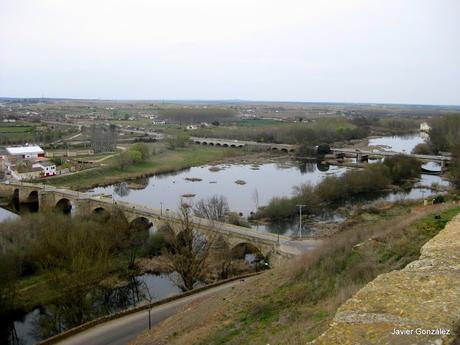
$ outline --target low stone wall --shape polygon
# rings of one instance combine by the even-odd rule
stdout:
[[[109,315],[103,316],[93,320],[70,329],[54,336],[38,342],[38,345],[48,345],[55,344],[74,335],[106,322],[139,312],[175,301],[179,300],[185,297],[199,293],[230,282],[247,278],[258,275],[263,272],[256,272],[234,277],[198,288],[179,294],[171,296],[150,304],[147,303]]]
[[[402,270],[380,275],[339,308],[329,329],[310,344],[316,345],[331,344],[393,344],[402,345],[417,344],[456,345],[460,344],[460,215],[458,215],[436,236],[423,246],[419,260],[412,262]]]

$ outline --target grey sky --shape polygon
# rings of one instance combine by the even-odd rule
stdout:
[[[263,0],[45,0],[0,0],[0,96],[136,99],[235,99],[311,101],[381,102],[435,104],[460,104],[460,0]]]

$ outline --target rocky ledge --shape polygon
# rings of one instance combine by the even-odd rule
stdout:
[[[331,344],[393,344],[401,345],[412,344],[455,345],[460,344],[460,215],[458,215],[436,236],[423,246],[419,260],[412,262],[402,270],[380,275],[339,308],[328,330],[310,344],[316,345]]]

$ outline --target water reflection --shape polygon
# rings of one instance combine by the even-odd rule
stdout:
[[[425,142],[425,138],[424,140],[419,133],[415,134],[403,135],[393,136],[389,136],[377,138],[373,138],[369,140],[369,146],[381,146],[385,150],[404,153],[410,153],[416,145],[420,144]]]
[[[117,195],[121,197],[129,196],[130,190],[128,187],[128,183],[126,182],[122,182],[113,186],[113,192]]]
[[[89,311],[83,316],[86,321],[105,315],[110,314],[144,303],[148,300],[155,301],[180,293],[180,289],[172,282],[177,278],[177,273],[173,273],[156,275],[152,274],[147,274],[131,277],[125,282],[115,288],[103,288],[99,287],[90,293],[98,295]],[[42,308],[38,308],[28,313],[19,313],[12,314],[7,317],[0,318],[0,344],[23,345],[32,345],[43,339],[51,336],[77,325],[72,321],[72,315],[59,305],[49,305]]]

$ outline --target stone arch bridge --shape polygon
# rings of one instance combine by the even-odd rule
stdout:
[[[110,195],[95,195],[38,184],[22,183],[1,183],[0,188],[0,196],[17,200],[20,203],[36,203],[38,211],[47,211],[56,210],[77,215],[105,214],[109,216],[116,209],[122,212],[129,224],[139,221],[153,226],[157,229],[167,223],[174,224],[180,222],[180,216],[175,212],[156,209],[137,204],[120,201],[114,201]],[[257,232],[247,228],[219,222],[212,222],[206,219],[195,217],[191,219],[197,229],[206,237],[216,236],[225,241],[230,248],[235,248],[242,245],[249,245],[256,249],[265,256],[272,253],[276,253],[285,256],[291,256],[299,253],[294,246],[289,246],[289,238],[280,235],[279,242],[276,234]]]
[[[194,143],[200,145],[204,145],[220,147],[242,148],[245,147],[259,147],[264,149],[268,151],[277,151],[281,152],[290,153],[294,152],[298,149],[297,145],[284,144],[270,143],[263,143],[251,141],[231,140],[229,139],[213,138],[191,137],[190,140]]]

